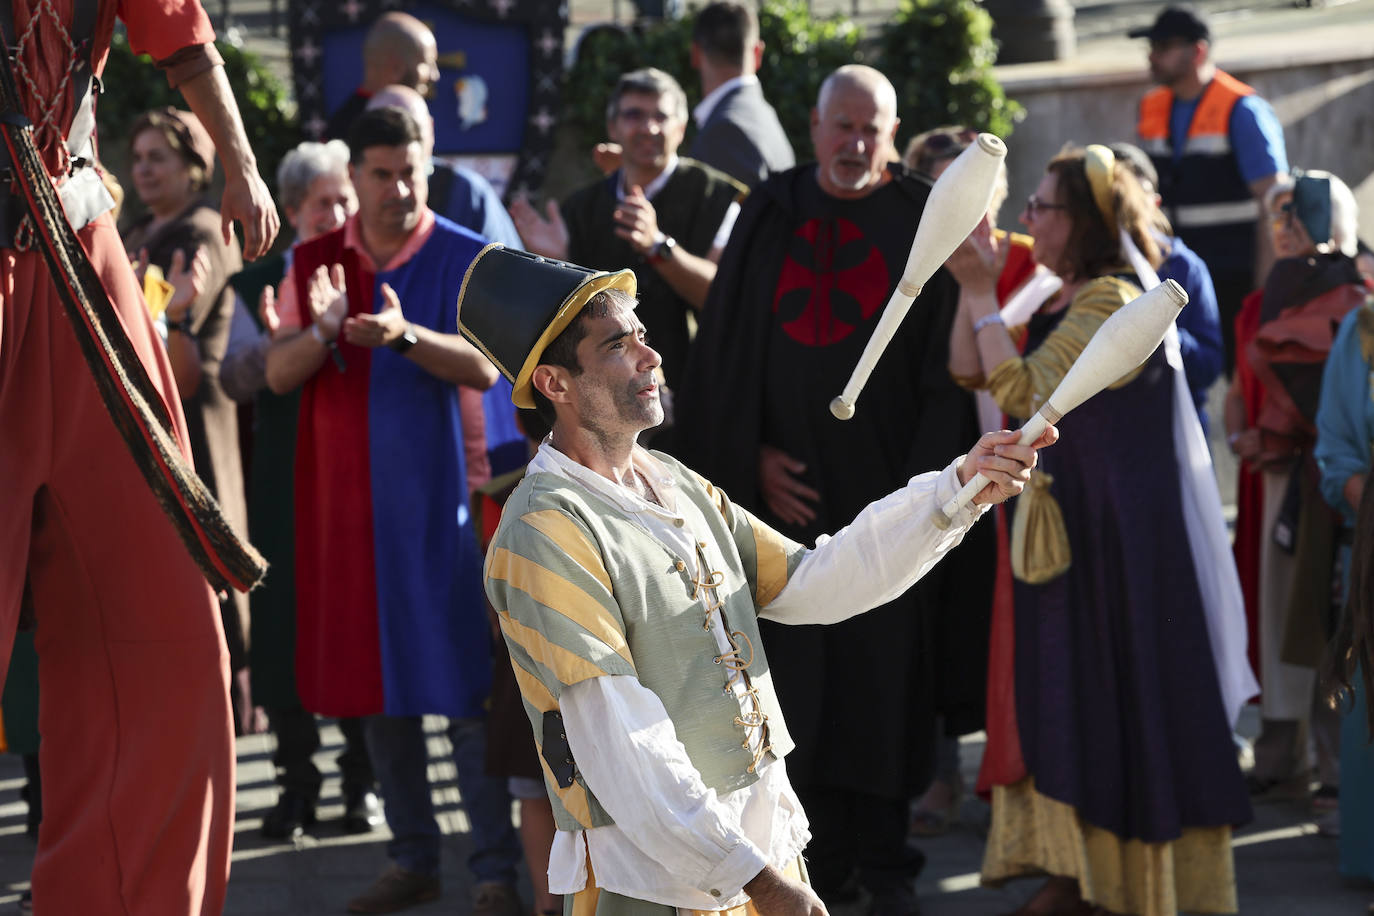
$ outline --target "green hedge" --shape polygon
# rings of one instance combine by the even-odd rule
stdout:
[[[899,112],[903,122],[901,141],[929,128],[947,124],[960,124],[991,132],[1005,139],[1024,112],[1020,105],[1008,99],[991,72],[998,46],[992,37],[992,18],[975,0],[902,0],[895,20],[880,32],[876,65],[892,81],[897,91]]]
[[[897,89],[902,127],[899,142],[925,129],[947,123],[963,123],[1007,137],[1022,110],[1007,98],[991,73],[997,47],[991,36],[991,17],[972,0],[903,0],[896,17],[865,41],[858,26],[842,15],[813,18],[804,0],[762,0],[759,13],[760,33],[766,47],[760,77],[800,160],[810,159],[809,115],[823,78],[839,66],[850,63],[867,63],[885,73]],[[573,146],[585,149],[605,138],[605,101],[619,74],[652,65],[671,73],[683,85],[691,105],[700,99],[699,78],[689,65],[689,53],[694,7],[683,18],[621,29],[608,27],[585,35],[564,86],[565,127],[577,136]]]
[[[126,188],[125,213],[136,213],[140,208],[129,182],[129,131],[142,112],[166,106],[190,109],[180,92],[170,88],[162,71],[158,70],[147,56],[134,56],[123,32],[115,34],[102,79],[105,88],[96,105],[101,160]],[[250,144],[255,152],[262,177],[274,189],[276,169],[283,156],[303,139],[296,118],[295,107],[285,86],[267,67],[256,54],[222,40],[216,45],[225,62],[225,72],[236,98]],[[222,188],[222,169],[216,168],[216,188]]]

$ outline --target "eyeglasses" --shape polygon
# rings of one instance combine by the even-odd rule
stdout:
[[[1035,195],[1031,195],[1027,200],[1025,210],[1029,217],[1035,218],[1039,211],[1050,210],[1064,210],[1068,209],[1067,205],[1046,202],[1042,201]]]
[[[616,116],[628,125],[637,127],[651,121],[661,126],[674,119],[671,115],[661,110],[649,110],[633,107],[619,109]]]

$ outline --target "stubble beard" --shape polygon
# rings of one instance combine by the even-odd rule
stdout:
[[[608,451],[622,443],[627,434],[631,440],[637,440],[641,432],[658,426],[663,422],[664,414],[660,399],[656,397],[648,401],[641,400],[637,393],[645,387],[646,382],[637,380],[630,383],[624,388],[613,392],[608,410],[583,413],[582,426],[588,434],[602,444]]]

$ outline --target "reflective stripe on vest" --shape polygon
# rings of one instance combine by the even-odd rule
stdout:
[[[1185,240],[1200,253],[1212,268],[1240,268],[1254,262],[1255,224],[1260,211],[1240,170],[1230,139],[1230,119],[1237,103],[1255,90],[1218,69],[1198,100],[1176,162],[1170,129],[1175,96],[1168,88],[1157,87],[1142,97],[1137,128],[1143,148],[1159,173],[1158,191],[1171,220],[1180,233],[1205,228],[1206,236],[1184,235]]]
[[[1258,202],[1252,198],[1245,201],[1207,204],[1192,204],[1178,205],[1172,209],[1172,218],[1176,228],[1192,228],[1223,225],[1235,223],[1250,223],[1256,221],[1261,213]]]
[[[1206,156],[1230,156],[1232,148],[1228,134],[1207,134],[1206,135],[1190,136],[1186,139],[1183,154],[1185,156],[1199,155]]]

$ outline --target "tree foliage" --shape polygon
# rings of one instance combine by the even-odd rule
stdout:
[[[759,9],[760,32],[765,48],[761,79],[800,160],[810,157],[809,115],[823,78],[839,66],[866,62],[885,73],[897,90],[903,137],[940,124],[961,123],[1007,136],[1022,109],[1007,98],[991,73],[997,47],[991,36],[991,17],[972,0],[903,0],[896,17],[865,42],[857,25],[843,15],[813,18],[805,0],[763,0]],[[628,27],[604,26],[584,34],[564,85],[565,126],[578,136],[577,146],[584,149],[605,138],[605,102],[619,74],[650,65],[668,71],[682,84],[691,105],[700,100],[699,80],[689,64],[693,7],[683,18]]]
[[[180,92],[169,87],[164,73],[156,68],[149,57],[134,55],[123,32],[115,34],[102,78],[104,89],[96,104],[100,156],[105,166],[127,185],[130,136],[129,131],[138,117],[147,110],[169,106],[186,109],[190,108]],[[303,138],[296,121],[295,107],[284,85],[256,55],[225,40],[216,45],[225,62],[225,72],[238,104],[248,138],[256,156],[260,172],[269,185],[274,187],[276,170],[281,158]],[[138,204],[131,193],[126,193],[126,210],[137,210]],[[222,181],[222,169],[216,168],[216,179]]]
[[[998,47],[992,36],[992,18],[973,0],[901,0],[897,16],[879,35],[876,66],[887,75],[896,88],[903,135],[908,136],[944,124],[959,124],[1008,137],[1022,112],[1021,106],[1007,98],[992,73]]]

